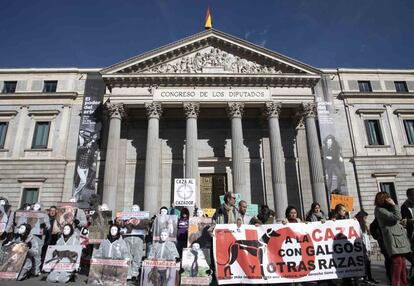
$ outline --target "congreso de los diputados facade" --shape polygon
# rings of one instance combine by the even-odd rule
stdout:
[[[170,206],[173,200],[175,178],[195,178],[197,207],[216,208],[220,205],[219,196],[228,191],[237,193],[250,204],[266,204],[275,211],[278,218],[284,216],[286,205],[295,205],[302,216],[316,200],[327,212],[331,193],[353,196],[355,211],[364,208],[372,217],[374,196],[379,191],[386,191],[401,204],[406,198],[406,189],[414,186],[414,70],[345,68],[329,69],[312,66],[214,29],[209,29],[105,68],[9,68],[0,70],[0,194],[8,199],[14,210],[26,203],[42,202],[46,208],[75,196],[80,202],[86,201],[96,192],[112,210],[129,210],[134,202],[154,214],[162,206]]]

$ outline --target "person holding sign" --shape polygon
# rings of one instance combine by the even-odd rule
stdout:
[[[306,215],[306,219],[304,219],[308,222],[315,222],[320,221],[325,222],[326,220],[326,218],[324,212],[321,210],[320,205],[319,203],[315,202],[313,204],[312,202],[311,208],[307,214]]]
[[[236,219],[237,215],[235,206],[236,196],[234,193],[230,192],[226,192],[224,196],[224,204],[223,204],[218,208],[213,216],[213,221],[217,224],[232,224],[236,223]]]
[[[166,229],[162,229],[160,235],[160,240],[154,243],[151,248],[148,257],[150,259],[170,260],[174,260],[179,259],[179,254],[175,245],[174,242],[168,240],[169,236],[169,231]]]
[[[77,235],[74,233],[74,229],[72,225],[68,224],[67,224],[65,225],[64,225],[62,233],[56,245],[61,246],[59,245],[70,246],[80,245],[79,239]],[[62,271],[58,269],[54,270],[52,270],[47,277],[47,281],[50,282],[55,282],[64,283],[68,282],[71,278],[73,274],[73,272],[67,271]],[[69,258],[67,257],[63,257],[58,259],[60,261],[55,261],[58,262],[64,263],[66,262],[70,262]],[[46,265],[47,261],[45,261]]]

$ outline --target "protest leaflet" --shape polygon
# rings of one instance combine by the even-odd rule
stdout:
[[[127,259],[123,260],[103,259],[99,259],[93,258],[91,261],[91,265],[88,278],[88,284],[97,285],[123,286],[126,286],[128,273],[129,262]]]
[[[3,246],[0,250],[0,279],[5,280],[16,280],[25,262],[28,250],[25,243],[13,243],[8,245]]]
[[[326,223],[316,222],[306,224],[300,223],[264,225],[258,227],[251,225],[243,225],[239,228],[235,225],[216,225],[213,240],[217,279],[220,285],[243,283],[256,284],[293,283],[310,281],[351,277],[360,277],[364,275],[363,244],[360,227],[357,220],[347,220],[327,221]]]
[[[89,232],[89,240],[88,240],[90,244],[98,244],[105,239],[109,231],[109,223],[112,219],[112,211],[101,211],[97,210],[90,216],[91,220],[91,224],[88,228]]]
[[[209,275],[210,265],[210,249],[190,248],[184,248],[182,258],[182,267],[184,271],[181,274],[181,285],[209,285],[211,280]]]
[[[81,255],[82,249],[81,245],[52,245],[48,247],[43,265],[43,271],[48,272],[55,270],[71,272],[79,268],[80,264]]]
[[[153,241],[156,242],[160,240],[160,235],[162,230],[167,230],[169,235],[168,241],[176,241],[177,233],[177,229],[178,219],[176,215],[164,215],[158,214],[153,224]]]
[[[57,205],[57,212],[56,219],[53,226],[53,233],[59,233],[61,228],[66,224],[73,224],[74,219],[76,218],[76,214],[77,208],[76,203],[70,202],[62,202]]]
[[[179,286],[179,274],[180,264],[179,262],[162,260],[144,260],[142,263],[141,285],[150,286],[156,286],[160,285],[167,286]]]
[[[117,222],[121,227],[121,233],[128,235],[145,235],[148,233],[148,229],[150,222],[149,211],[129,211],[125,212],[117,212]]]
[[[39,226],[43,223],[49,222],[49,218],[46,212],[38,211],[16,211],[15,213],[15,217],[16,225],[18,226],[25,223],[29,224],[31,227],[31,233],[35,235],[43,235],[43,229]]]
[[[212,218],[200,217],[191,217],[189,221],[188,234],[188,242],[187,246],[191,248],[192,242],[196,242],[200,244],[201,248],[205,248],[209,246],[205,244],[210,241],[211,237],[209,232],[208,231],[212,224]]]

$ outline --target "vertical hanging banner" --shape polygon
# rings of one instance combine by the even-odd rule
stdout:
[[[100,111],[99,107],[101,106],[105,90],[105,86],[99,73],[95,74],[88,74],[85,83],[84,97],[81,115],[81,119],[79,131],[74,180],[72,194],[72,196],[77,198],[78,202],[88,202],[91,195],[96,192],[95,183],[97,162],[98,146],[98,141],[100,138],[101,125],[100,118]]]
[[[333,118],[334,112],[334,101],[332,93],[331,82],[330,75],[323,75],[320,81],[315,87],[315,92],[319,127],[322,144],[322,148],[323,162],[327,187],[329,197],[332,192],[338,194],[347,195],[348,193],[344,163],[344,161],[339,141],[336,136],[336,129],[335,122]]]
[[[232,285],[240,283],[257,284],[293,283],[352,277],[360,277],[364,275],[364,267],[363,244],[360,227],[357,220],[346,220],[328,221],[324,223],[319,222],[264,225],[258,227],[251,225],[243,225],[239,228],[234,224],[220,224],[215,226],[213,241],[215,263],[218,284],[223,285],[227,284]]]

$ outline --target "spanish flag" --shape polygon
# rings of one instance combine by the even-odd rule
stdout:
[[[205,24],[205,29],[211,29],[212,27],[212,19],[209,7],[208,8],[206,13]]]

